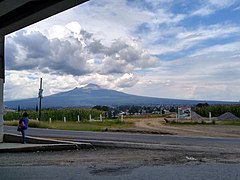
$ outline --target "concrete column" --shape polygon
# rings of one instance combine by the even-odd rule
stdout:
[[[3,102],[3,98],[4,82],[5,73],[4,62],[4,36],[0,36],[0,143],[3,142],[3,111],[4,107]]]
[[[3,79],[0,78],[0,143],[3,142],[3,107],[4,109],[3,104]]]

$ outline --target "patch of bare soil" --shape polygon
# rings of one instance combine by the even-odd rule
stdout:
[[[127,168],[152,165],[181,164],[186,164],[215,163],[240,163],[240,157],[239,153],[224,153],[216,151],[211,152],[199,151],[189,151],[183,150],[173,151],[169,150],[167,151],[153,150],[129,149],[113,148],[115,149],[107,148],[99,148],[95,149],[85,150],[75,151],[77,150],[69,151],[37,152],[31,153],[0,153],[0,162],[1,160],[0,169],[2,165],[3,166],[46,166],[50,165],[71,166],[76,166],[83,165],[88,167],[94,170],[109,168]]]
[[[157,134],[167,134],[171,135],[190,136],[197,136],[218,137],[240,137],[240,128],[239,126],[219,125],[208,125],[204,124],[190,125],[172,125],[166,124],[164,118],[152,118],[148,119],[131,119],[127,121],[134,122],[135,126],[135,128],[127,129],[109,129],[110,131],[129,132]]]

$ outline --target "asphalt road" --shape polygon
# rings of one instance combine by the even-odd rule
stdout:
[[[35,128],[29,128],[27,131],[27,135],[30,136],[46,138],[54,138],[58,139],[75,141],[79,142],[84,141],[107,141],[124,142],[141,143],[154,144],[171,145],[192,146],[207,147],[211,148],[215,147],[227,149],[240,149],[240,138],[216,138],[210,137],[212,138],[202,137],[187,137],[172,135],[158,135],[127,133],[105,132],[94,132],[80,131],[58,130],[47,129]],[[20,134],[16,131],[16,127],[10,126],[4,126],[4,132],[7,133]]]
[[[77,141],[107,141],[136,143],[159,144],[164,145],[189,146],[189,152],[182,149],[170,151],[149,150],[135,149],[118,149],[104,148],[76,151],[50,152],[18,153],[10,153],[0,154],[0,179],[60,179],[97,179],[101,180],[112,179],[137,179],[141,180],[176,179],[197,179],[195,180],[206,179],[216,180],[223,179],[240,179],[240,158],[239,154],[240,146],[240,139],[236,138],[217,138],[195,137],[186,137],[180,136],[139,134],[127,133],[105,132],[89,132],[77,131],[55,130],[35,128],[29,128],[26,135],[38,137]],[[16,127],[4,126],[4,133],[20,134],[16,131]],[[195,147],[199,147],[198,151],[191,151]],[[212,149],[209,151],[201,151],[202,146],[206,150]]]
[[[183,166],[178,165],[156,166],[151,167],[147,166],[130,169],[121,169],[111,170],[111,172],[107,172],[106,169],[98,170],[92,170],[86,167],[70,167],[48,166],[32,166],[6,167],[0,168],[1,179],[13,179],[24,180],[28,179],[41,180],[43,179],[48,180],[75,180],[80,179],[89,180],[87,179],[96,180],[94,179],[103,180],[115,180],[113,179],[122,180],[130,179],[147,180],[167,180],[171,179],[182,180],[182,179],[189,180],[200,180],[204,179],[219,180],[240,180],[239,164],[235,165],[229,164],[217,164],[211,165],[205,164],[203,165],[194,166],[188,165]]]

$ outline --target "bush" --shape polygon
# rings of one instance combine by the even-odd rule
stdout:
[[[213,117],[217,117],[227,112],[231,112],[233,114],[238,117],[240,117],[240,105],[238,104],[234,104],[236,105],[214,105],[199,107],[194,108],[193,110],[200,115],[204,117],[208,117],[209,116],[209,112],[211,112]]]

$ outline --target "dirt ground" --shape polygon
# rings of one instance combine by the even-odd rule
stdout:
[[[207,152],[201,151],[182,151],[180,150],[176,151],[168,150],[170,151],[148,150],[139,149],[105,148],[96,148],[98,149],[82,150],[62,151],[44,152],[22,153],[0,153],[0,166],[46,166],[52,165],[65,166],[74,166],[83,165],[94,170],[108,168],[129,168],[135,166],[139,166],[177,164],[196,164],[194,165],[205,163],[240,163],[240,153]]]
[[[237,138],[240,137],[240,126],[222,125],[216,125],[218,124],[212,125],[201,124],[193,125],[176,125],[178,124],[172,125],[166,124],[164,118],[153,118],[149,119],[128,119],[127,121],[133,122],[135,124],[135,128],[133,128],[126,130],[117,130],[120,131],[141,132],[143,133],[162,134],[168,134],[184,136],[194,136],[215,137],[233,137]]]

